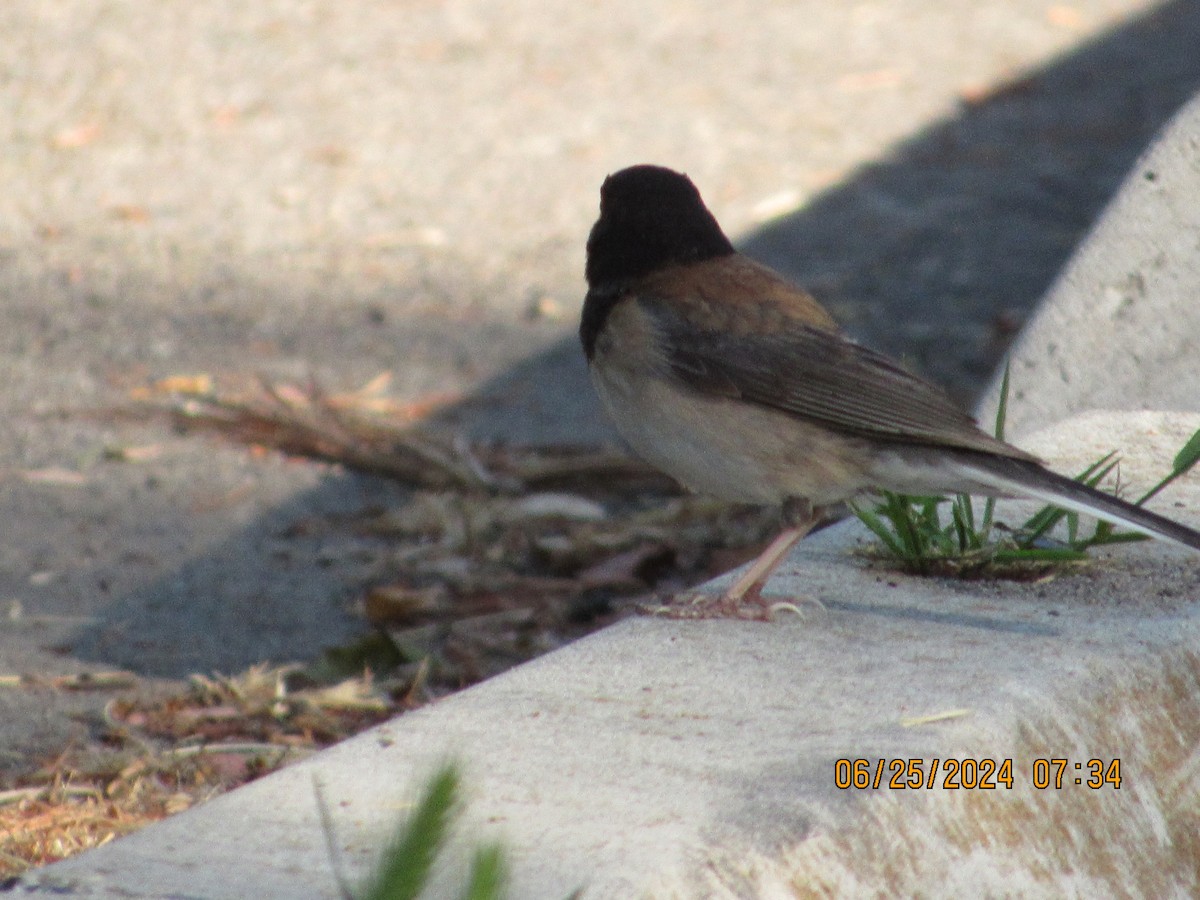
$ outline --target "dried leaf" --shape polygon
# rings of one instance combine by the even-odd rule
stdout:
[[[364,601],[364,609],[367,620],[374,625],[404,625],[426,620],[446,609],[447,592],[444,586],[438,585],[427,588],[415,588],[401,584],[375,586],[368,591]]]

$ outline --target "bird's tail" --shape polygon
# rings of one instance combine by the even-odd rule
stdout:
[[[1117,497],[1053,472],[1032,461],[989,454],[963,454],[961,461],[978,481],[996,489],[997,493],[1032,498],[1075,512],[1091,515],[1153,537],[1162,538],[1200,551],[1200,532]]]

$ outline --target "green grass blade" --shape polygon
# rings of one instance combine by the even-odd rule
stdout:
[[[1200,429],[1191,436],[1191,437],[1175,458],[1173,465],[1173,470],[1172,474],[1176,477],[1186,473],[1200,461]]]
[[[503,851],[499,845],[492,845],[482,848],[477,852],[473,861],[469,884],[462,895],[462,900],[498,900],[505,896],[505,889],[508,879],[507,865]]]
[[[893,523],[900,541],[904,545],[906,558],[915,565],[923,566],[928,557],[927,542],[922,539],[917,523],[913,499],[905,496],[888,492],[887,497],[887,514]]]
[[[1142,495],[1139,499],[1135,501],[1135,505],[1142,505],[1157,494],[1178,477],[1175,473],[1171,473],[1163,478]]]
[[[893,556],[901,561],[907,561],[904,548],[876,513],[876,512],[858,503],[851,503],[850,507],[855,514],[871,532],[875,534]]]
[[[958,509],[965,528],[971,533],[976,533],[976,528],[973,499],[969,494],[961,493],[956,496],[955,505]]]
[[[979,533],[981,537],[981,542],[986,541],[991,533],[994,521],[994,515],[996,503],[996,498],[992,497],[988,497],[985,501],[981,527]]]
[[[919,505],[919,512],[917,522],[920,529],[927,535],[937,531],[940,525],[936,500],[932,498],[921,498]]]
[[[1010,380],[1011,360],[1007,358],[1000,388],[994,431],[995,437],[1000,440],[1005,440],[1005,429],[1010,387]]]
[[[1088,547],[1122,543],[1129,543],[1152,540],[1149,536],[1139,532],[1125,531],[1115,531],[1111,529],[1105,534],[1100,534],[1098,529],[1097,534],[1079,544],[1076,549],[1084,549]]]
[[[943,532],[939,511],[939,505],[944,502],[946,498],[934,497],[920,498],[920,512],[916,524],[918,534],[923,546],[924,553],[928,556],[933,554],[946,555],[952,552],[953,543],[949,532]]]
[[[1119,463],[1119,459],[1112,459],[1107,464],[1097,468],[1089,477],[1077,476],[1076,480],[1082,481],[1091,487],[1096,487]],[[1116,456],[1116,451],[1113,451],[1106,459]]]
[[[959,553],[969,550],[972,537],[972,533],[967,520],[968,516],[963,511],[960,503],[956,502],[951,508],[952,523],[957,541]]]
[[[1011,357],[1006,361],[1001,383],[994,429],[994,436],[1000,440],[1004,440],[1011,381]],[[978,533],[981,545],[986,542],[992,530],[996,501],[995,497],[988,497],[985,502],[981,525]]]
[[[1029,547],[1058,524],[1061,519],[1066,515],[1066,511],[1060,508],[1052,506],[1046,506],[1024,523],[1019,531],[1022,535],[1019,541],[1020,547]]]
[[[1200,431],[1196,431],[1174,459],[1171,473],[1166,476],[1136,501],[1136,505],[1141,505],[1154,496],[1173,481],[1189,471],[1200,461]]]
[[[415,900],[427,886],[436,856],[446,844],[451,823],[457,810],[457,801],[460,779],[457,768],[451,764],[440,769],[429,783],[422,798],[410,820],[400,828],[385,851],[375,878],[363,894],[363,900]]]

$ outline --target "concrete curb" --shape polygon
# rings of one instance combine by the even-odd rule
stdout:
[[[1200,354],[1200,100],[1199,95],[1177,114],[1135,165],[1102,217],[1063,271],[1010,351],[1013,387],[1009,421],[1011,433],[1022,433],[1092,408],[1200,410],[1200,386],[1195,363]],[[1001,372],[996,375],[979,413],[985,422],[993,419]]]
[[[415,782],[446,756],[463,760],[471,793],[466,831],[476,840],[503,839],[513,856],[516,898],[561,898],[582,887],[586,898],[782,896],[790,892],[971,894],[1184,896],[1194,891],[1195,868],[1184,849],[1194,821],[1192,754],[1200,739],[1200,574],[1190,553],[1158,542],[1101,551],[1095,564],[1045,585],[918,579],[867,564],[856,553],[864,534],[849,522],[806,542],[771,588],[784,596],[819,598],[826,611],[769,623],[634,619],[346,742],[314,758],[104,848],[29,875],[19,883],[29,893],[68,891],[73,896],[264,898],[337,896],[314,801],[313,778],[325,787],[347,863],[360,875],[413,794]],[[1200,415],[1098,413],[1043,434],[1030,448],[1045,455],[1087,456],[1098,446],[1120,445],[1133,454],[1122,480],[1146,484],[1200,422]],[[1011,759],[1012,790],[841,790],[835,785],[838,759],[867,759],[870,771],[909,759]],[[1200,478],[1174,485],[1158,506],[1183,520],[1200,525]],[[1093,759],[1120,760],[1121,787],[1075,785]],[[1033,782],[1054,757],[1069,760],[1062,788],[1037,789]]]

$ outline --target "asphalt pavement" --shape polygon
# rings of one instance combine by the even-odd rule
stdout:
[[[571,336],[582,293],[583,244],[604,175],[629,163],[656,162],[687,171],[743,249],[812,286],[856,337],[905,358],[970,403],[1013,335],[1156,130],[1200,87],[1200,6],[1190,0],[859,2],[611,3],[264,0],[248,3],[12,0],[0,6],[0,489],[0,674],[52,674],[125,668],[151,680],[312,656],[364,629],[351,606],[390,549],[382,542],[336,528],[338,517],[373,503],[405,503],[402,488],[318,464],[265,455],[115,414],[137,389],[169,375],[313,380],[346,391],[387,370],[399,398],[450,398],[436,417],[445,427],[532,441],[608,439]],[[104,697],[27,686],[0,688],[0,771],[16,771],[86,733]]]

